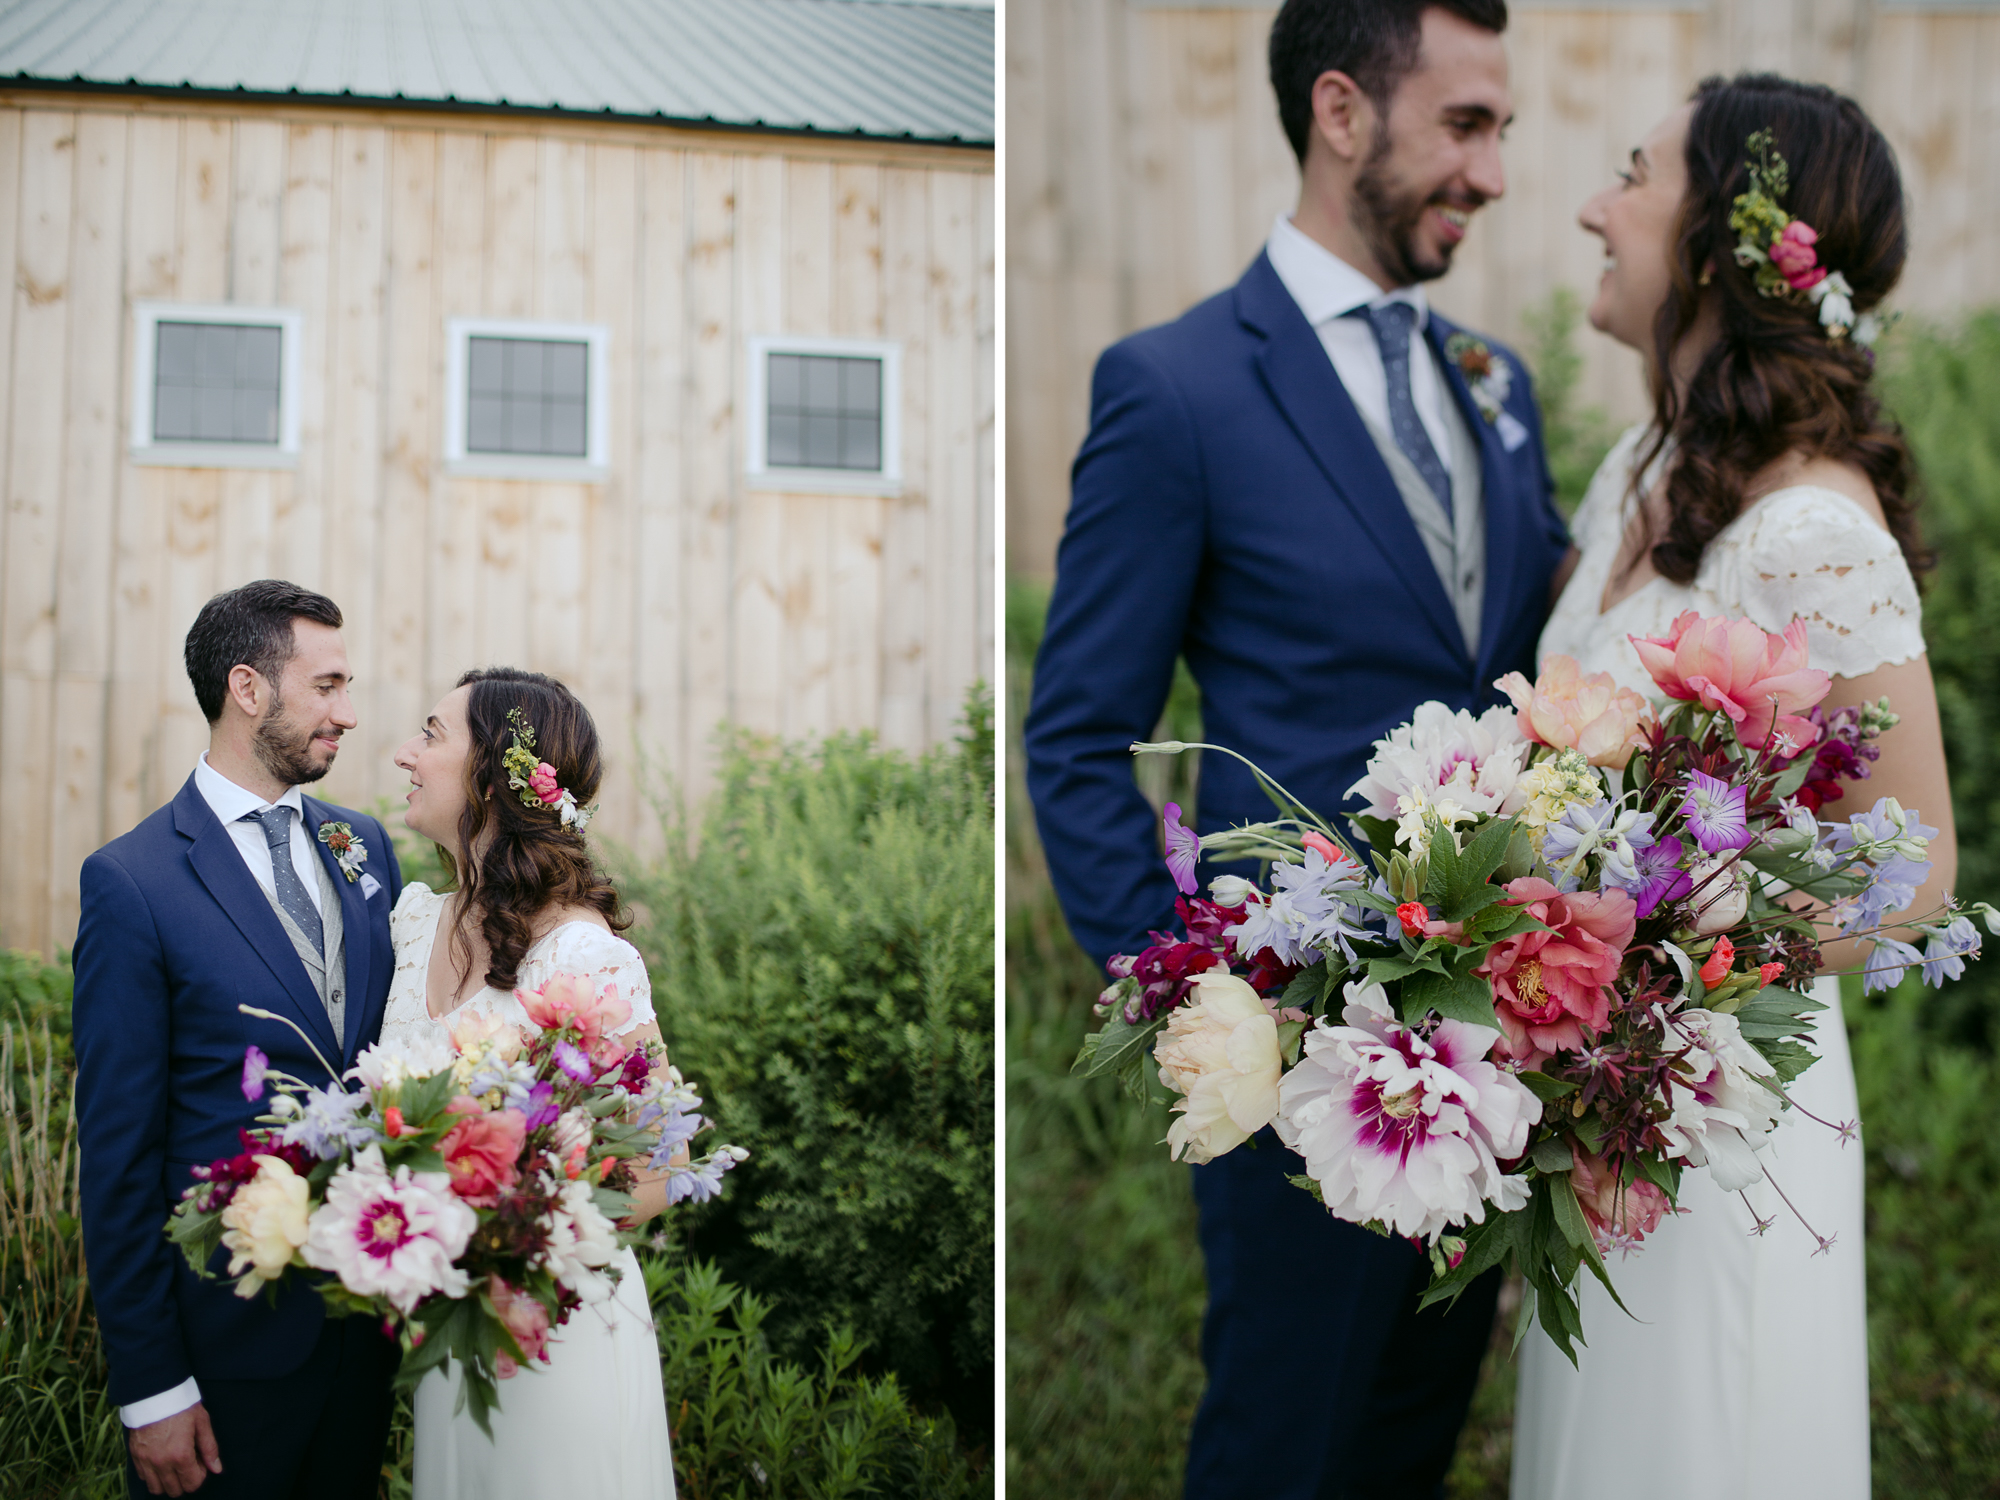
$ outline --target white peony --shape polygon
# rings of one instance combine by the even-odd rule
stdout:
[[[1302,1157],[1330,1212],[1352,1223],[1382,1222],[1397,1234],[1433,1240],[1448,1229],[1483,1220],[1488,1202],[1505,1212],[1525,1206],[1529,1193],[1523,1178],[1502,1174],[1498,1162],[1524,1152],[1530,1127],[1541,1118],[1541,1102],[1515,1077],[1485,1059],[1501,1033],[1491,1028],[1444,1020],[1428,1040],[1392,1018],[1380,986],[1349,984],[1342,1027],[1321,1019],[1304,1040],[1305,1056],[1280,1084],[1276,1131]]]
[[[1743,1039],[1735,1016],[1691,1008],[1665,1017],[1667,1028],[1690,1048],[1663,1091],[1670,1114],[1658,1127],[1667,1141],[1666,1155],[1709,1169],[1723,1191],[1739,1191],[1763,1176],[1754,1154],[1766,1145],[1784,1107],[1780,1097],[1757,1080],[1775,1075],[1770,1063]]]
[[[1345,794],[1367,798],[1366,815],[1394,821],[1409,808],[1449,803],[1458,811],[1481,817],[1514,811],[1517,784],[1532,747],[1519,729],[1514,709],[1497,705],[1476,718],[1466,711],[1453,712],[1435,700],[1418,705],[1410,721],[1378,741],[1363,776]]]
[[[1277,1106],[1281,1065],[1275,1016],[1244,980],[1216,969],[1193,976],[1189,1002],[1169,1013],[1167,1025],[1156,1041],[1154,1054],[1161,1082],[1184,1096],[1172,1106],[1177,1115],[1166,1137],[1174,1158],[1202,1164],[1233,1149],[1273,1119]]]
[[[345,1077],[358,1079],[374,1094],[387,1087],[396,1087],[407,1081],[429,1077],[453,1067],[456,1055],[445,1041],[426,1036],[420,1039],[378,1042],[361,1052]]]
[[[255,1158],[260,1168],[255,1176],[239,1188],[221,1216],[223,1245],[230,1250],[229,1275],[240,1275],[248,1266],[252,1273],[239,1282],[235,1295],[245,1298],[253,1297],[266,1282],[277,1279],[292,1262],[295,1252],[308,1240],[309,1183],[280,1158],[262,1154]]]
[[[340,1168],[328,1184],[325,1204],[313,1215],[303,1254],[308,1265],[335,1273],[347,1288],[364,1296],[383,1296],[405,1314],[433,1292],[455,1298],[467,1295],[468,1276],[453,1263],[463,1253],[478,1221],[474,1212],[455,1196],[447,1173],[414,1173],[405,1164],[389,1176],[378,1146],[360,1151],[351,1165]]]
[[[562,1185],[549,1219],[547,1245],[537,1263],[547,1269],[585,1304],[599,1304],[611,1296],[616,1279],[603,1273],[619,1247],[616,1228],[595,1205],[590,1181],[582,1179]],[[544,1188],[556,1192],[553,1179],[543,1176]]]
[[[1695,894],[1689,898],[1695,909],[1693,931],[1705,936],[1726,932],[1743,920],[1749,908],[1749,872],[1733,854],[1700,861],[1688,870]]]

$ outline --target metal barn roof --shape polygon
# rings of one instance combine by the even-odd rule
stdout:
[[[75,86],[336,102],[536,111],[980,145],[994,142],[994,10],[989,6],[868,0],[0,0],[0,85]]]

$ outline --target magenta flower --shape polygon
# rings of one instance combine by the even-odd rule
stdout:
[[[1746,790],[1698,771],[1690,771],[1688,779],[1688,795],[1679,809],[1695,839],[1706,852],[1713,854],[1745,848],[1754,838],[1747,825]]]
[[[1690,893],[1693,883],[1688,872],[1679,866],[1686,847],[1679,837],[1669,836],[1636,853],[1634,861],[1639,881],[1636,889],[1628,888],[1636,901],[1638,919],[1648,918],[1661,905],[1680,900]]]
[[[1180,822],[1181,809],[1178,804],[1170,802],[1165,805],[1163,819],[1166,848],[1166,863],[1178,889],[1184,894],[1192,895],[1197,889],[1195,866],[1199,856],[1199,840],[1194,832],[1182,826]]]
[[[572,1079],[580,1083],[589,1082],[595,1075],[595,1069],[583,1051],[568,1041],[558,1041],[553,1048],[553,1057],[559,1068]]]
[[[268,1056],[253,1044],[246,1048],[242,1074],[241,1087],[245,1100],[255,1102],[264,1093],[264,1080],[270,1069]]]
[[[527,1129],[532,1130],[553,1122],[561,1113],[553,1101],[553,1085],[546,1079],[537,1079],[528,1090],[527,1107],[525,1111]]]

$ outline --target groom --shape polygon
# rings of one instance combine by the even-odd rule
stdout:
[[[1322,812],[1338,810],[1378,739],[1427,698],[1474,710],[1496,701],[1492,680],[1513,668],[1528,671],[1567,534],[1555,510],[1526,373],[1512,353],[1460,331],[1430,310],[1420,284],[1444,274],[1474,210],[1503,192],[1498,135],[1510,116],[1502,0],[1286,0],[1270,35],[1271,80],[1303,177],[1299,203],[1234,289],[1105,351],[1098,367],[1026,730],[1028,782],[1055,885],[1076,938],[1099,962],[1171,924],[1175,891],[1160,858],[1155,815],[1134,785],[1128,743],[1151,737],[1181,654],[1201,686],[1205,738],[1241,751]],[[1209,1381],[1190,1437],[1188,1500],[1438,1496],[1492,1325],[1498,1273],[1478,1282],[1451,1311],[1416,1311],[1429,1263],[1407,1244],[1334,1219],[1285,1178],[1298,1166],[1267,1128],[1255,1143],[1193,1170],[1210,1298],[1201,1341]],[[1212,755],[1201,764],[1199,831],[1270,816],[1269,804],[1238,762]]]
[[[356,724],[338,606],[295,584],[265,579],[214,597],[202,609],[184,645],[187,671],[210,728],[209,748],[173,801],[85,861],[73,967],[83,1225],[93,1298],[129,1446],[128,1494],[373,1500],[386,1444],[397,1348],[364,1318],[326,1319],[318,1292],[295,1283],[270,1302],[237,1298],[230,1283],[198,1280],[162,1231],[195,1166],[240,1152],[238,1133],[268,1109],[246,1076],[245,1049],[254,1043],[277,1069],[321,1087],[377,1037],[393,968],[388,918],[402,882],[385,829],[369,816],[300,795],[332,767],[342,734]],[[329,825],[347,824],[366,852],[342,862],[322,840]],[[246,1003],[289,1019],[311,1042],[283,1023],[241,1014]]]

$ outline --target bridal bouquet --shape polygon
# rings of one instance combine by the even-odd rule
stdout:
[[[1351,821],[1368,857],[1252,764],[1281,816],[1197,838],[1166,805],[1166,853],[1183,930],[1114,960],[1077,1068],[1118,1075],[1143,1099],[1155,1071],[1176,1112],[1167,1139],[1174,1157],[1205,1163],[1270,1125],[1305,1169],[1291,1179],[1339,1218],[1412,1239],[1433,1258],[1429,1303],[1454,1297],[1476,1276],[1511,1255],[1546,1331],[1570,1357],[1581,1328],[1574,1283],[1585,1266],[1610,1289],[1604,1254],[1633,1251],[1673,1208],[1684,1169],[1703,1168],[1728,1192],[1769,1177],[1758,1156],[1788,1107],[1787,1086],[1814,1062],[1811,983],[1822,962],[1813,908],[1842,935],[1868,941],[1867,989],[1891,986],[1914,964],[1933,984],[1960,974],[2000,915],[1985,905],[1890,924],[1927,877],[1928,826],[1888,797],[1840,822],[1819,817],[1879,752],[1870,741],[1897,721],[1886,703],[1824,712],[1830,677],[1807,666],[1804,622],[1771,636],[1752,622],[1683,614],[1665,638],[1631,638],[1663,696],[1658,705],[1561,655],[1547,658],[1535,683],[1514,672],[1496,684],[1514,703],[1476,716],[1429,701],[1382,741],[1351,795],[1367,804]],[[1222,874],[1199,896],[1193,868],[1202,856],[1265,861],[1268,884]],[[1173,743],[1134,745],[1136,751],[1233,750]],[[1856,1124],[1824,1121],[1848,1140]]]
[[[378,1045],[362,1053],[346,1079],[316,1090],[272,1068],[260,1048],[247,1048],[241,1085],[248,1100],[274,1094],[260,1129],[242,1132],[243,1153],[200,1168],[166,1227],[199,1275],[223,1248],[238,1296],[249,1297],[296,1271],[332,1273],[315,1281],[330,1314],[375,1316],[405,1347],[397,1382],[407,1388],[450,1355],[464,1366],[463,1399],[483,1429],[498,1399],[496,1382],[547,1356],[547,1337],[579,1307],[607,1300],[619,1275],[611,1257],[635,1236],[617,1226],[632,1210],[631,1173],[638,1163],[668,1170],[667,1202],[709,1198],[746,1151],[725,1145],[688,1164],[671,1160],[708,1124],[697,1112],[702,1100],[674,1069],[653,1073],[658,1044],[631,1048],[611,1035],[632,1013],[613,984],[595,992],[579,978],[559,974],[539,991],[516,993],[536,1033],[473,1014],[428,1056]],[[249,1015],[285,1019],[246,1005]]]

